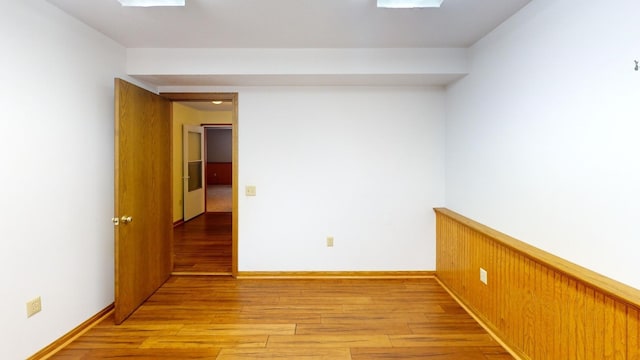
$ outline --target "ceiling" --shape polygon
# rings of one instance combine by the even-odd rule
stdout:
[[[440,9],[376,9],[376,0],[186,0],[187,7],[181,8],[138,8],[122,7],[117,0],[46,0],[64,11],[128,48],[422,48],[469,47],[532,0],[446,0]]]
[[[229,111],[233,111],[233,104],[232,100],[227,100],[220,104],[214,104],[209,101],[176,101],[179,103],[190,108],[200,111],[207,112]]]

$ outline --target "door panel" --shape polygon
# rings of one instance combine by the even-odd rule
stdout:
[[[115,215],[121,218],[120,224],[115,227],[115,320],[118,324],[125,320],[134,310],[160,287],[170,275],[171,265],[172,218],[171,207],[171,142],[170,101],[120,79],[115,79]],[[125,221],[131,216],[131,222]]]
[[[204,180],[204,128],[200,126],[184,125],[183,128],[183,179],[184,177],[183,198],[183,220],[187,221],[205,212],[205,198],[206,192]]]

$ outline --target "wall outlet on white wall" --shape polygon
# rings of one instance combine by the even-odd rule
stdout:
[[[27,311],[27,317],[30,317],[41,311],[42,307],[41,302],[41,297],[36,297],[26,303]]]

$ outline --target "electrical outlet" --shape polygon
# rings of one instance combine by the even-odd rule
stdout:
[[[30,317],[34,315],[42,310],[41,299],[41,297],[36,297],[26,303],[27,311],[27,317]]]
[[[480,269],[480,281],[486,285],[488,284],[487,275],[487,271],[485,269],[481,268]]]
[[[326,246],[329,247],[333,247],[334,243],[334,238],[330,236],[326,238]]]
[[[246,186],[245,189],[245,195],[248,196],[256,196],[256,186]]]

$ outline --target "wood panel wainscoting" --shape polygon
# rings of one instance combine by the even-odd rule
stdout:
[[[640,360],[640,291],[579,266],[508,236],[447,209],[436,208],[436,278],[517,356],[524,359],[617,359]],[[487,286],[480,281],[480,267],[488,272]]]
[[[232,162],[207,162],[206,167],[206,176],[208,185],[232,185]]]

